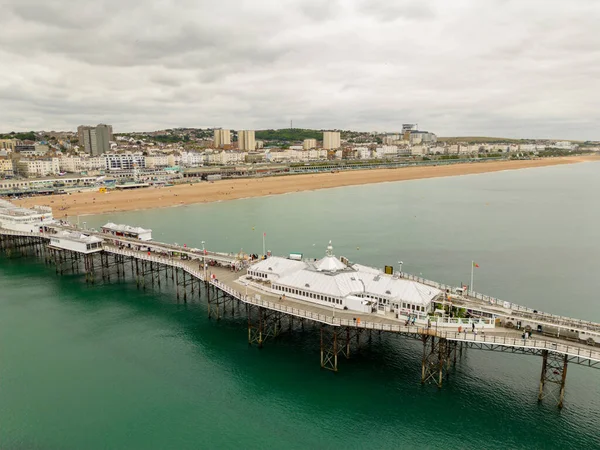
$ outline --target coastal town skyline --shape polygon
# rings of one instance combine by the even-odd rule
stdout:
[[[570,138],[558,136],[541,136],[525,135],[518,137],[512,137],[504,135],[474,134],[440,134],[436,132],[437,139],[471,142],[484,142],[488,140],[496,142],[505,141],[551,141],[600,142],[600,138],[585,139],[581,137]],[[114,132],[114,136],[133,135],[149,135],[173,132],[199,131],[213,134],[214,130],[229,130],[232,134],[232,139],[237,140],[237,133],[247,129],[230,126],[197,126],[186,126],[158,127],[150,129],[118,129]],[[260,133],[265,132],[291,130],[323,133],[329,131],[345,133],[357,133],[365,135],[380,136],[392,135],[402,133],[402,123],[398,123],[396,127],[383,130],[374,130],[343,128],[310,127],[296,126],[290,127],[288,122],[288,126],[255,128],[250,130]],[[79,127],[88,125],[75,124],[55,129],[48,127],[43,127],[36,129],[25,126],[21,129],[11,128],[0,129],[0,138],[10,139],[12,135],[24,135],[31,133],[36,134],[35,141],[41,136],[64,133],[77,136]],[[98,120],[91,120],[86,123],[102,123]],[[104,123],[116,123],[109,120]],[[411,124],[418,128],[419,124]],[[112,131],[113,125],[110,125]]]

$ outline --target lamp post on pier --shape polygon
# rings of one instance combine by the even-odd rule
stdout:
[[[203,269],[204,281],[207,282],[206,271],[206,254],[205,245],[205,241],[201,241],[202,245],[203,261]]]
[[[363,295],[367,294],[366,293],[366,288],[364,283],[362,279],[359,278],[358,280],[361,284],[363,288]]]
[[[403,261],[400,261],[398,262],[399,266],[399,270],[400,278],[402,278],[402,271]]]
[[[363,280],[359,278],[358,280],[361,284],[363,289],[362,298],[366,298],[366,288],[365,284]]]

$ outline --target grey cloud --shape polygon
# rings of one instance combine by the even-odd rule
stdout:
[[[336,0],[325,1],[315,0],[307,0],[300,3],[298,7],[299,11],[308,17],[308,18],[317,22],[331,20],[336,18],[340,11],[340,3]]]
[[[14,52],[20,52],[27,48],[38,54],[64,55],[94,65],[110,65],[126,67],[136,65],[150,65],[162,63],[170,65],[186,65],[188,59],[203,60],[209,63],[212,56],[214,61],[224,57],[238,56],[244,53],[235,46],[244,47],[245,43],[227,39],[226,35],[219,37],[205,30],[196,28],[189,24],[183,24],[166,31],[144,32],[133,33],[130,28],[107,31],[87,33],[68,30],[49,30],[43,33],[48,38],[41,40],[38,33],[24,38],[21,45],[13,44]],[[260,54],[264,50],[259,48],[256,52]]]
[[[393,1],[383,0],[365,0],[359,6],[359,11],[367,15],[371,15],[384,22],[393,21],[400,19],[415,20],[431,19],[435,17],[435,12],[425,1],[417,0],[397,0]]]
[[[150,78],[151,82],[156,84],[161,85],[168,87],[179,87],[182,85],[182,81],[181,81],[174,77],[170,77],[158,75]]]
[[[90,26],[88,21],[86,21],[83,17],[79,19],[62,14],[60,10],[50,4],[35,5],[26,3],[20,5],[16,5],[14,9],[14,13],[28,24],[33,23],[37,23],[52,27],[70,29],[84,29]]]

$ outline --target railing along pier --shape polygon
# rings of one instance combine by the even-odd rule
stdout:
[[[574,364],[600,369],[600,347],[587,346],[581,343],[540,336],[524,339],[504,329],[488,329],[478,334],[439,326],[434,322],[428,327],[372,314],[333,311],[329,308],[294,300],[283,300],[266,292],[256,295],[260,287],[250,283],[241,291],[235,281],[222,279],[233,272],[225,268],[207,267],[206,261],[211,260],[226,264],[234,264],[236,255],[214,252],[199,254],[174,245],[108,237],[98,252],[86,254],[75,251],[56,248],[50,245],[51,234],[22,232],[0,229],[0,252],[9,257],[24,255],[40,257],[47,263],[55,266],[57,274],[83,273],[89,284],[133,279],[139,289],[161,287],[162,282],[170,281],[174,285],[177,298],[184,299],[206,296],[209,317],[221,320],[229,310],[232,316],[244,313],[248,320],[248,344],[262,347],[265,342],[282,334],[311,324],[320,330],[320,364],[322,368],[337,371],[340,357],[348,358],[357,351],[370,333],[375,332],[419,340],[423,343],[421,382],[434,384],[440,387],[448,377],[460,354],[467,349],[472,349],[539,356],[543,359],[538,399],[542,400],[557,391],[554,396],[559,406],[563,405],[568,364]],[[600,325],[590,322],[543,313],[476,293],[470,293],[465,299],[515,314],[521,314],[543,319],[548,322],[566,324],[582,330],[597,330]],[[448,286],[404,274],[405,277],[445,290]]]

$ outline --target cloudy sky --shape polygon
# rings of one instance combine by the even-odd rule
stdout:
[[[295,127],[395,131],[405,122],[418,123],[420,128],[445,136],[481,135],[515,137],[550,137],[570,139],[600,139],[600,1],[592,0],[179,0],[2,0],[0,36],[0,131],[23,130],[74,130],[78,124],[112,123],[116,131],[151,130],[178,126],[262,129],[287,127],[292,118]]]

